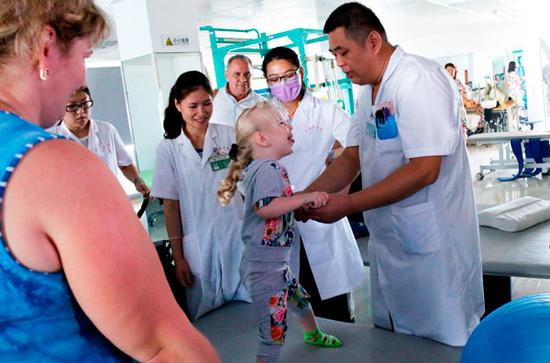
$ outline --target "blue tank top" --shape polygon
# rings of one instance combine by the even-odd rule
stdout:
[[[4,229],[0,223],[0,362],[124,362],[132,360],[122,353],[103,336],[85,315],[76,301],[69,287],[65,276],[62,272],[48,273],[33,271],[17,262],[9,251],[2,235]],[[48,133],[39,127],[7,112],[0,111],[0,213],[3,213],[2,199],[9,179],[19,162],[30,149],[41,142],[59,137]]]

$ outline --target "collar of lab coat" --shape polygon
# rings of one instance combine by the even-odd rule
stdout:
[[[213,152],[214,147],[217,136],[216,129],[217,125],[209,123],[206,133],[204,142],[201,162],[201,166],[204,166],[210,157]],[[200,158],[194,147],[189,139],[182,130],[180,134],[175,140],[176,144],[181,144],[196,155],[197,159],[201,159]]]
[[[396,45],[395,49],[391,56],[385,71],[382,79],[380,88],[376,96],[375,104],[379,103],[379,98],[383,93],[383,89],[387,81],[392,75],[397,68],[401,59],[405,56],[406,53],[404,51],[399,45]]]
[[[237,101],[235,97],[230,93],[228,86],[228,84],[227,84],[218,92],[222,92],[222,89],[224,95],[231,103],[236,104],[245,103],[251,100],[253,100],[254,95],[252,89],[250,89],[246,97],[245,97],[239,101]]]
[[[64,121],[62,121],[60,126],[60,130],[63,135],[67,137],[76,141],[79,141],[78,137],[71,132],[66,125]],[[89,123],[90,123],[88,136],[88,140],[92,139],[91,134],[95,135],[99,132],[96,124],[90,117]]]
[[[314,108],[315,99],[311,93],[307,90],[305,90],[304,95],[297,109],[294,117],[296,117],[298,113],[304,113]]]

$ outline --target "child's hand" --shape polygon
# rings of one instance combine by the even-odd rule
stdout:
[[[325,206],[329,200],[329,194],[325,192],[314,192],[310,193],[304,194],[304,205],[311,208],[319,208]]]

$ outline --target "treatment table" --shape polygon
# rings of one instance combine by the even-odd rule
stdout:
[[[550,220],[519,232],[506,232],[488,227],[480,226],[480,239],[486,309],[486,315],[511,300],[511,277],[543,278],[550,279]],[[358,239],[358,243],[364,264],[368,266],[368,256],[367,251],[368,237]],[[489,207],[488,205],[478,205],[478,210],[483,210]]]

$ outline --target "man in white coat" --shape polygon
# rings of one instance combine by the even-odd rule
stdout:
[[[463,346],[484,312],[484,305],[478,224],[467,154],[461,133],[459,118],[460,95],[453,82],[438,64],[427,59],[405,53],[401,47],[391,45],[379,20],[370,9],[359,3],[349,3],[339,6],[327,19],[323,32],[328,33],[330,51],[335,55],[337,63],[354,84],[365,85],[359,98],[357,114],[360,152],[348,148],[307,190],[336,191],[351,180],[360,167],[364,189],[349,195],[332,195],[327,207],[310,212],[313,218],[320,221],[331,222],[354,212],[363,211],[371,235],[369,241],[369,258],[371,275],[373,318],[376,326],[402,333],[426,337],[453,346]]]
[[[213,107],[214,110],[211,118],[210,123],[215,124],[219,124],[234,127],[238,116],[245,110],[251,107],[264,99],[259,95],[251,90],[252,66],[251,60],[244,55],[238,54],[229,58],[227,62],[225,74],[227,84],[219,90],[214,100]]]

